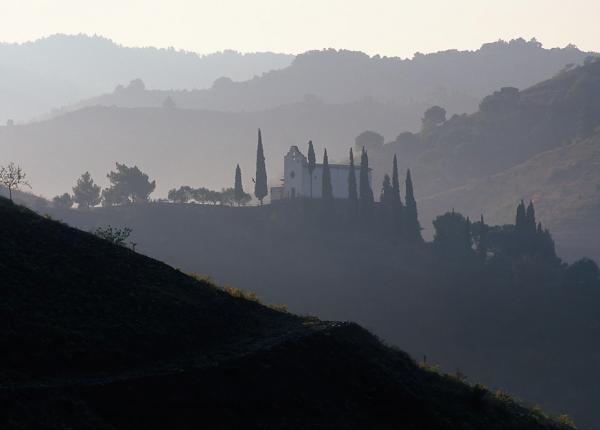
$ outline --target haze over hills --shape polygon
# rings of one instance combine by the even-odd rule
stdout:
[[[305,152],[307,140],[313,139],[319,154],[325,146],[334,160],[344,160],[357,135],[367,129],[379,131],[385,136],[395,136],[403,130],[400,119],[409,117],[416,104],[405,106],[366,99],[351,103],[324,103],[314,99],[254,112],[224,112],[163,107],[143,108],[91,107],[63,115],[47,121],[20,126],[0,127],[0,140],[9,159],[18,161],[29,173],[35,192],[49,197],[70,190],[78,176],[87,169],[101,185],[115,161],[138,165],[157,181],[156,197],[164,197],[169,189],[185,185],[218,189],[231,185],[235,164],[240,163],[246,188],[251,190],[254,172],[256,128],[262,126],[270,185],[278,185],[282,172],[282,158],[291,145],[297,145]],[[412,168],[419,200],[423,200],[422,214],[426,226],[444,205],[447,210],[462,201],[454,190],[446,199],[444,193],[510,169],[540,154],[589,136],[600,123],[600,63],[588,61],[586,65],[564,70],[553,78],[521,91],[509,86],[485,97],[476,113],[469,115],[456,115],[420,134],[403,133],[394,142],[370,149],[374,188],[377,196],[384,172],[390,173],[392,154],[397,153],[401,169]],[[580,242],[574,231],[586,232],[567,219],[594,219],[594,211],[564,211],[564,221],[559,215],[548,216],[547,222],[560,239],[558,243],[568,260],[584,255],[590,247]],[[511,218],[495,218],[499,213],[495,207],[475,207],[480,200],[472,199],[472,205],[465,205],[466,212],[475,219],[482,211],[498,222],[510,222]],[[516,198],[544,198],[544,189],[531,196],[527,184],[521,184],[521,191],[509,193]],[[591,202],[598,198],[593,187],[581,186],[585,199]],[[545,218],[547,205],[541,203],[541,215]],[[543,159],[553,164],[557,159],[551,156]],[[553,169],[553,165],[541,166],[537,169]],[[419,109],[423,112],[428,105],[422,104]]]
[[[160,106],[169,95],[180,108],[206,109],[232,111],[257,111],[302,101],[307,98],[316,98],[326,103],[346,103],[371,98],[378,102],[406,107],[405,113],[396,120],[399,129],[414,129],[418,127],[424,106],[440,104],[452,113],[473,112],[482,97],[503,86],[527,87],[551,76],[569,64],[580,64],[588,54],[573,47],[545,49],[537,42],[518,39],[507,42],[500,41],[483,45],[478,51],[452,50],[424,55],[418,53],[411,59],[370,56],[360,52],[329,50],[307,52],[296,57],[289,67],[267,73],[248,81],[234,82],[228,79],[219,79],[210,89],[197,91],[119,91],[82,101],[71,106],[67,110],[100,104],[105,106],[150,107]]]
[[[373,150],[370,154],[376,173],[374,183],[380,182],[384,172],[389,172],[391,156],[397,152],[401,166],[413,169],[422,201],[421,212],[425,220],[430,220],[436,213],[456,207],[475,219],[482,213],[498,224],[512,222],[513,212],[508,208],[520,199],[534,199],[539,206],[541,216],[558,236],[568,259],[578,258],[590,251],[595,258],[599,256],[598,251],[590,249],[590,244],[597,240],[597,228],[590,231],[585,227],[596,220],[599,200],[597,170],[597,138],[590,138],[600,124],[600,62],[596,61],[561,73],[555,77],[521,91],[514,88],[505,88],[484,98],[478,111],[471,115],[457,115],[419,134],[404,133],[395,141]]]
[[[3,407],[0,424],[4,428],[38,429],[73,428],[107,429],[112,428],[186,428],[217,422],[221,428],[379,428],[440,429],[567,429],[571,426],[547,419],[540,411],[522,407],[505,394],[495,395],[482,387],[467,386],[455,378],[422,369],[404,353],[387,347],[355,324],[324,322],[279,312],[243,298],[235,291],[228,293],[204,281],[198,281],[163,264],[83,232],[43,218],[0,198],[0,215],[3,221],[0,233],[0,267],[4,280],[0,286],[3,299],[1,307],[0,344],[9,346],[0,357],[0,397]]]
[[[0,43],[0,123],[4,124],[7,120],[26,121],[55,109],[101,93],[109,92],[119,85],[141,77],[150,88],[161,89],[180,89],[209,88],[218,77],[227,76],[234,80],[246,80],[271,70],[287,66],[293,59],[293,55],[270,53],[255,53],[243,54],[233,51],[227,51],[204,55],[172,49],[140,48],[124,47],[106,38],[95,36],[58,34],[30,42],[19,44]]]

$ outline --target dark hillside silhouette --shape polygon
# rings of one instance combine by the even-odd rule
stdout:
[[[226,428],[379,428],[440,429],[451,428],[488,429],[567,429],[565,425],[545,417],[539,410],[526,409],[504,394],[495,394],[480,386],[465,385],[460,379],[423,368],[402,352],[385,346],[356,324],[327,322],[273,310],[245,298],[241,290],[218,288],[204,280],[197,280],[163,264],[105,240],[43,218],[0,198],[0,257],[2,308],[0,331],[0,344],[12,346],[1,353],[0,398],[3,407],[0,422],[2,428],[188,428],[214,422]]]
[[[551,235],[536,223],[542,220],[525,207],[524,225],[514,226],[517,201],[513,202],[511,224],[496,226],[472,221],[457,212],[448,212],[436,221],[434,243],[427,243],[411,240],[394,231],[394,221],[388,222],[385,203],[374,203],[371,211],[355,212],[354,201],[336,200],[327,208],[322,200],[306,198],[259,207],[233,208],[206,205],[161,203],[91,211],[52,211],[54,216],[87,230],[106,224],[132,227],[139,251],[165,260],[186,270],[210,274],[219,281],[254,291],[269,302],[284,303],[296,312],[314,314],[327,318],[358,321],[386,340],[401,346],[417,357],[425,355],[433,362],[452,372],[458,369],[471,380],[513,392],[555,412],[569,412],[582,424],[594,423],[597,418],[593,405],[600,394],[600,370],[591,358],[598,353],[598,346],[589,340],[597,337],[600,283],[593,265],[585,262],[566,267],[556,256]]]

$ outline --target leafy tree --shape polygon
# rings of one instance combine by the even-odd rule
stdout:
[[[178,189],[169,190],[167,198],[171,201],[175,203],[186,203],[194,197],[194,191],[191,187],[187,186],[182,186]]]
[[[394,205],[394,195],[393,188],[391,182],[390,176],[385,173],[382,185],[382,189],[380,199],[382,206],[386,209],[392,209]]]
[[[437,248],[447,252],[451,252],[455,254],[462,255],[472,250],[471,228],[470,221],[461,214],[457,213],[453,211],[437,217],[432,223],[435,229],[434,240],[434,244]]]
[[[588,258],[583,258],[576,261],[568,267],[565,273],[565,283],[570,286],[600,286],[600,270],[596,262]]]
[[[116,171],[111,171],[107,176],[111,184],[110,188],[102,195],[108,203],[115,204],[130,204],[148,201],[150,195],[154,190],[156,186],[156,181],[150,182],[148,175],[142,172],[137,166],[129,167],[124,164],[116,163]]]
[[[256,197],[259,201],[262,206],[263,203],[263,199],[267,196],[268,192],[267,187],[267,178],[263,148],[261,131],[259,128],[258,133],[258,143],[257,147],[256,168],[255,190],[254,193]]]
[[[349,200],[354,201],[358,201],[357,185],[355,172],[355,168],[353,152],[352,148],[350,148],[350,152],[349,156],[350,160],[350,166],[348,180],[348,196]]]
[[[54,206],[58,208],[68,209],[72,207],[74,203],[72,198],[70,194],[69,193],[65,193],[61,195],[59,195],[54,197],[52,201]]]
[[[245,193],[243,189],[241,171],[239,164],[236,167],[235,173],[234,192],[234,199],[235,201],[238,205],[239,206],[244,197]]]
[[[21,186],[31,187],[29,183],[26,179],[26,174],[19,165],[18,166],[11,162],[6,166],[0,167],[0,184],[7,188],[9,192],[9,198],[12,203],[12,195],[13,190],[19,190]]]
[[[367,150],[363,147],[361,155],[361,161],[359,178],[360,182],[359,194],[361,203],[363,208],[367,209],[372,207],[374,201],[373,194],[369,180],[369,164]]]
[[[100,186],[96,185],[91,177],[90,173],[86,171],[77,181],[76,185],[73,189],[73,201],[78,204],[79,209],[87,209],[95,206],[99,204],[101,200],[100,194],[101,190]]]
[[[415,199],[412,179],[410,170],[408,168],[405,183],[405,222],[406,234],[408,239],[422,241],[421,231],[421,227],[418,220],[417,204]]]
[[[100,238],[108,241],[116,245],[125,246],[125,242],[129,237],[133,229],[125,227],[124,229],[114,228],[109,225],[106,227],[99,227],[94,231],[94,235]]]
[[[327,151],[325,148],[324,153],[322,171],[322,199],[326,201],[333,201],[333,194],[331,178],[331,174],[329,166],[328,159]]]
[[[316,159],[313,145],[312,141],[313,140],[309,141],[308,154],[307,153],[308,161],[308,169],[310,177],[310,196],[312,199],[313,195],[313,173],[316,167]]]
[[[431,107],[425,111],[424,116],[422,119],[422,131],[425,133],[442,123],[446,121],[446,110],[441,107],[436,105]]]
[[[379,149],[383,146],[384,142],[384,137],[380,134],[376,132],[368,130],[361,133],[355,139],[355,148],[358,150],[362,150],[363,148],[367,150],[375,150]]]
[[[235,203],[239,206],[248,204],[251,200],[250,194],[243,192],[237,197],[235,188],[226,188],[228,189],[223,189],[219,192],[215,192],[215,197],[220,205],[226,205],[231,206]]]

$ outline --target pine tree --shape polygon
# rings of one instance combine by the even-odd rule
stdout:
[[[352,147],[350,150],[350,166],[348,180],[348,196],[349,200],[354,201],[358,201],[357,185],[355,173],[355,167]]]
[[[368,154],[363,146],[361,157],[360,174],[360,188],[359,190],[360,200],[364,208],[368,208],[372,207],[374,201],[373,194],[370,184],[369,179],[369,173]]]
[[[414,196],[414,192],[410,169],[408,169],[407,172],[405,184],[406,188],[405,194],[406,210],[405,209],[406,231],[407,237],[412,240],[422,240],[421,229],[418,219],[417,204]]]
[[[239,164],[236,167],[235,173],[234,192],[234,198],[236,202],[239,206],[244,197],[244,192],[242,182],[241,170]]]
[[[91,177],[90,173],[86,171],[77,181],[76,185],[73,189],[73,201],[78,204],[79,209],[87,209],[95,206],[99,204],[101,200],[101,190],[100,186],[96,185]]]
[[[308,169],[310,177],[310,198],[314,197],[313,196],[313,173],[316,167],[316,159],[313,145],[312,141],[313,140],[309,141],[308,154]]]
[[[259,128],[258,133],[258,143],[257,147],[256,168],[255,190],[254,193],[257,199],[259,200],[261,205],[263,204],[263,199],[267,196],[268,192],[267,187],[267,178],[263,148],[261,132]]]
[[[328,201],[333,201],[333,195],[331,179],[331,174],[328,162],[327,150],[325,148],[324,152],[322,170],[322,199]]]

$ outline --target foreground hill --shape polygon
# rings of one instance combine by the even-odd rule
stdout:
[[[0,123],[4,124],[9,118],[19,121],[26,121],[57,108],[112,90],[118,85],[140,77],[151,88],[168,90],[179,89],[208,88],[218,77],[227,76],[234,80],[246,80],[265,72],[287,66],[293,59],[292,55],[269,53],[242,54],[234,51],[228,51],[205,55],[171,49],[141,48],[124,47],[106,38],[95,36],[58,34],[30,42],[19,44],[0,43]]]
[[[197,281],[161,263],[14,206],[2,199],[0,203],[0,271],[3,277],[0,337],[3,353],[0,357],[0,396],[3,406],[1,428],[188,428],[215,422],[219,428],[420,428],[480,428],[549,429],[562,427],[504,398],[419,368],[406,354],[386,347],[357,325],[302,319],[229,294],[203,281]]]
[[[108,225],[133,228],[132,240],[140,251],[188,271],[208,274],[220,282],[253,291],[270,303],[285,303],[294,312],[321,316],[327,319],[356,321],[391,343],[398,345],[420,360],[423,356],[451,372],[462,371],[471,381],[506,390],[556,413],[568,412],[580,424],[591,427],[598,422],[599,412],[595,406],[600,393],[600,347],[593,340],[600,336],[600,320],[597,310],[600,303],[600,279],[582,283],[567,276],[567,267],[555,259],[495,257],[483,264],[479,258],[461,250],[449,253],[431,243],[416,245],[397,240],[381,223],[361,222],[348,228],[348,213],[340,211],[323,219],[316,200],[314,210],[298,199],[296,204],[275,204],[258,207],[233,207],[192,204],[155,203],[84,210],[43,209],[54,216],[87,231]],[[514,232],[514,226],[507,226],[497,231]],[[514,242],[507,236],[503,243],[510,245]]]
[[[218,79],[210,89],[195,91],[119,91],[82,101],[66,109],[71,110],[94,105],[136,107],[157,107],[169,96],[182,108],[240,111],[264,110],[291,103],[297,103],[308,97],[315,97],[326,103],[347,103],[369,98],[382,103],[387,103],[408,107],[407,112],[396,120],[398,128],[417,128],[425,105],[442,104],[452,113],[473,112],[480,98],[500,87],[509,85],[524,88],[555,74],[568,64],[580,64],[588,54],[572,46],[564,48],[545,49],[535,40],[528,42],[518,39],[507,42],[502,41],[486,44],[476,51],[462,51],[452,50],[424,55],[417,53],[411,60],[392,57],[369,56],[361,52],[328,50],[308,52],[297,56],[289,67],[273,71],[246,81],[234,82],[230,79]]]

